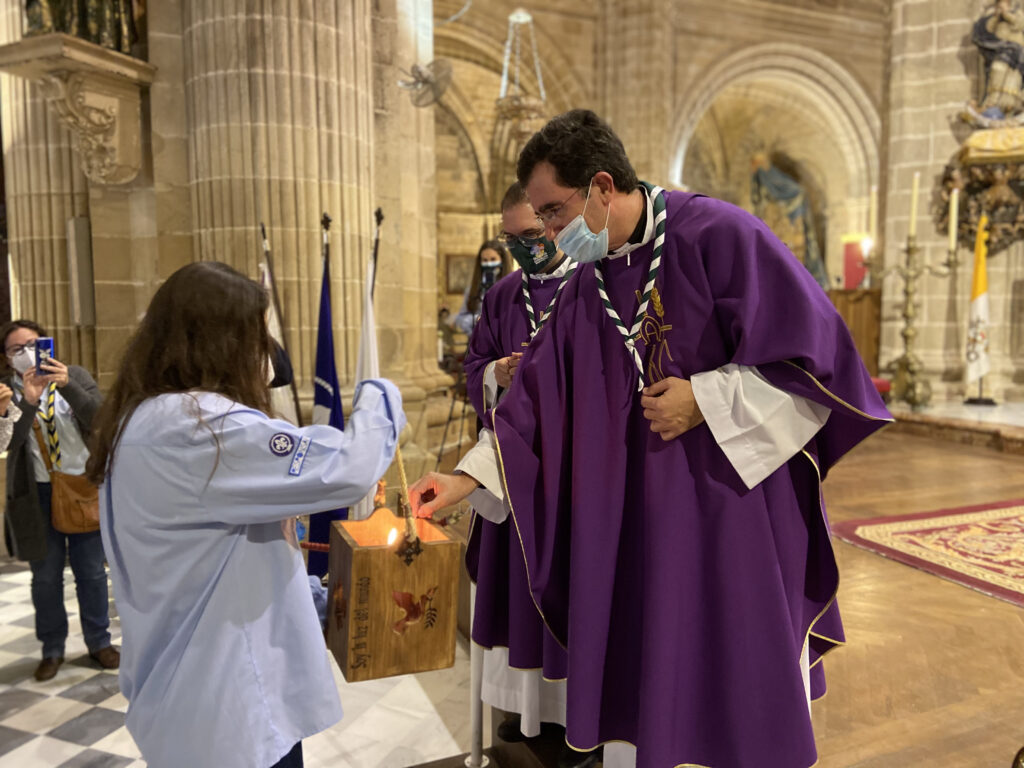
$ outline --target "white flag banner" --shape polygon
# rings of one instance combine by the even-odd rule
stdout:
[[[373,304],[373,291],[375,266],[371,256],[368,264],[364,298],[364,308],[355,377],[357,383],[369,378],[380,378],[380,370],[377,337]],[[371,515],[374,509],[374,498],[376,486],[361,501],[350,507],[349,519],[356,520],[365,519]]]
[[[15,272],[13,255],[9,251],[7,257],[10,307],[11,315],[12,319],[22,319],[20,282],[18,280]]]
[[[261,260],[259,265],[261,285],[267,290],[270,298],[270,304],[267,319],[268,334],[283,348],[283,331],[274,300],[273,284],[270,272],[265,261]],[[278,417],[286,420],[293,424],[298,425],[298,418],[290,385],[271,388],[271,406]]]

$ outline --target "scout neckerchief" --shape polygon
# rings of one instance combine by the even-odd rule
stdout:
[[[642,357],[636,347],[636,341],[639,336],[642,324],[654,285],[660,270],[666,225],[666,206],[663,188],[642,183],[647,190],[653,205],[655,233],[653,254],[632,328],[628,329],[614,308],[608,296],[599,263],[595,261],[594,268],[599,294],[607,313],[622,336],[627,350],[633,359],[639,371],[638,392],[644,389],[644,370]]]
[[[526,310],[530,325],[530,341],[537,334],[552,312],[558,298],[566,283],[579,265],[575,262],[569,262],[565,271],[548,305],[538,320],[535,313],[529,289],[529,282],[530,278],[524,271],[522,277],[522,289],[526,306]]]
[[[61,455],[59,439],[57,432],[55,416],[55,406],[56,382],[51,382],[45,391],[45,400],[39,412],[40,417],[46,427],[48,440],[48,451],[50,460],[54,467],[59,469],[61,465]]]

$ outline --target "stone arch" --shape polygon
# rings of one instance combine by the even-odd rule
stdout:
[[[740,50],[710,68],[694,86],[688,89],[685,97],[676,110],[669,177],[673,184],[685,185],[686,171],[684,166],[687,149],[697,124],[726,87],[762,81],[772,81],[783,89],[789,89],[820,105],[819,116],[824,119],[847,159],[850,183],[847,195],[866,198],[871,185],[878,183],[881,120],[871,98],[853,75],[832,58],[811,48],[787,43],[764,43]]]

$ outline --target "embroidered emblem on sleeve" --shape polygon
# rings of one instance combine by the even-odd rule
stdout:
[[[295,441],[293,437],[285,433],[277,433],[270,438],[269,445],[270,451],[276,456],[282,457],[290,454],[295,447]]]
[[[298,447],[293,457],[289,471],[289,475],[294,476],[300,475],[308,453],[308,449],[311,441],[310,437],[303,437],[299,442]]]

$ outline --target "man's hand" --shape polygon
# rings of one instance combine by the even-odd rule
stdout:
[[[669,377],[644,388],[641,400],[644,409],[643,416],[651,421],[651,430],[659,434],[664,441],[672,440],[703,422],[704,418],[695,400],[690,382],[676,377]]]
[[[494,372],[496,381],[501,388],[506,389],[510,386],[519,362],[522,357],[522,353],[516,352],[509,356],[498,360],[495,364]]]
[[[431,518],[438,510],[458,503],[464,499],[478,487],[479,483],[469,475],[463,474],[450,475],[431,472],[418,479],[409,489],[409,499],[414,515],[421,518]]]

